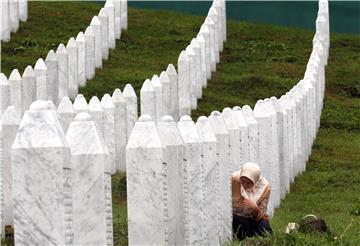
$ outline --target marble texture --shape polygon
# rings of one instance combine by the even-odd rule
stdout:
[[[222,25],[222,34],[224,35],[222,35],[224,43],[227,39],[227,25],[226,8],[226,0],[218,0],[221,2],[222,6],[222,16],[223,20]]]
[[[113,228],[113,222],[112,217],[113,219],[112,210],[112,182],[111,175],[109,172],[105,172],[105,205],[106,225],[106,245],[108,246],[112,246],[114,245]]]
[[[107,11],[104,9],[106,8],[101,8],[98,15],[99,20],[101,24],[101,35],[102,59],[104,60],[108,60],[109,52],[109,17]]]
[[[9,0],[2,0],[1,2],[0,0],[1,7],[0,9],[2,25],[0,26],[1,36],[0,36],[2,41],[6,42],[10,41],[10,35],[11,31],[10,29],[9,10]]]
[[[85,68],[86,78],[87,80],[91,80],[95,75],[95,38],[93,30],[91,26],[88,26],[86,29],[84,36],[85,36],[85,45],[86,49],[85,54],[86,54],[85,58]]]
[[[167,176],[168,174],[167,167],[164,162],[164,149],[161,143],[155,124],[148,115],[142,115],[136,123],[130,136],[126,150],[127,190],[127,206],[132,209],[128,209],[128,233],[129,245],[164,245],[168,244],[168,236],[166,228],[166,204],[164,199],[168,196],[167,183]]]
[[[74,235],[72,245],[106,245],[106,225],[105,202],[105,188],[104,165],[107,161],[108,153],[101,136],[98,132],[94,121],[92,121],[90,115],[86,113],[79,113],[70,125],[66,135],[66,138],[71,150],[71,176],[72,182],[77,185],[72,185],[72,212],[73,216],[72,221],[72,227]]]
[[[85,86],[86,82],[86,73],[85,69],[86,61],[86,43],[85,38],[83,32],[79,32],[76,38],[76,41],[78,49],[78,85],[81,86]]]
[[[73,37],[69,39],[69,40],[66,47],[68,55],[68,95],[71,99],[75,98],[78,92],[78,47],[76,42],[74,38]]]
[[[236,105],[233,109],[233,114],[236,120],[240,130],[240,138],[241,154],[240,161],[241,163],[245,163],[250,161],[249,144],[249,130],[247,122],[240,107]]]
[[[220,244],[226,244],[232,241],[232,211],[231,176],[231,170],[232,164],[230,161],[230,136],[220,112],[214,111],[209,115],[209,120],[212,130],[216,136],[217,142],[217,157],[219,168],[219,188],[218,213],[219,219],[218,221],[220,237]]]
[[[220,1],[219,0],[215,0],[214,2],[213,0],[213,8],[215,8],[217,15],[217,19],[218,27],[217,25],[218,31],[218,36],[219,48],[219,52],[222,52],[223,50],[223,41],[224,43],[223,36],[223,29],[222,31],[223,25],[223,14],[222,7],[223,7]]]
[[[19,4],[18,0],[9,0],[9,25],[11,32],[15,33],[16,32],[18,31],[19,27]]]
[[[12,187],[13,171],[13,167],[11,157],[11,148],[18,130],[20,123],[20,116],[14,106],[9,106],[2,115],[0,123],[1,127],[1,161],[2,173],[1,178],[3,193],[4,204],[3,205],[3,219],[4,223],[3,226],[9,225],[13,226],[13,201],[12,197],[13,191]]]
[[[58,117],[59,115],[59,120],[63,129],[64,133],[66,133],[68,128],[70,124],[74,119],[76,114],[73,107],[72,103],[68,97],[63,97],[60,102],[57,109]]]
[[[62,201],[64,180],[63,179],[63,169],[70,167],[70,151],[65,139],[65,135],[59,122],[55,111],[49,110],[50,104],[43,101],[36,101],[31,106],[29,111],[26,111],[20,125],[19,130],[12,147],[12,153],[13,170],[17,170],[13,174],[14,229],[15,231],[14,236],[16,245],[65,245],[65,233],[64,206]]]
[[[0,73],[0,115],[4,114],[3,113],[11,103],[10,96],[10,86],[8,81],[6,77],[3,73]]]
[[[197,99],[200,99],[202,96],[202,81],[201,76],[202,78],[201,71],[201,48],[199,44],[195,38],[193,38],[190,44],[195,54],[195,60],[196,66],[194,67],[195,71],[195,76],[193,81],[192,81],[194,84],[194,88],[196,92]],[[190,69],[192,69],[191,66]]]
[[[201,59],[200,63],[201,71],[201,82],[202,88],[206,88],[207,86],[207,76],[206,65],[206,44],[204,36],[202,33],[198,33],[197,38],[196,38],[200,47],[201,53]]]
[[[209,10],[207,18],[211,18],[214,24],[214,44],[215,62],[218,63],[219,63],[220,59],[220,55],[219,38],[219,27],[218,14],[215,8],[212,6]]]
[[[137,97],[133,88],[130,84],[126,84],[126,85],[123,91],[123,96],[126,103],[127,115],[126,117],[127,121],[127,131],[126,129],[127,141],[129,138],[136,121],[138,120],[138,114]]]
[[[104,139],[104,131],[105,119],[104,110],[102,105],[98,97],[94,96],[90,99],[89,103],[88,108],[89,106],[89,113],[95,123],[98,132]]]
[[[121,0],[114,0],[113,2],[115,10],[115,37],[116,39],[120,39],[121,37]]]
[[[155,91],[152,82],[148,79],[146,79],[143,84],[140,91],[140,103],[141,103],[140,107],[141,115],[145,115],[145,114],[149,115],[152,119],[156,119],[156,100]]]
[[[211,72],[215,72],[216,70],[216,56],[215,51],[216,53],[215,44],[216,41],[215,36],[215,24],[211,17],[207,17],[205,20],[204,24],[206,25],[209,31],[210,39],[210,56],[211,68]]]
[[[228,108],[224,108],[222,112],[222,116],[226,127],[229,133],[230,139],[230,159],[232,164],[232,168],[231,172],[239,171],[243,163],[240,161],[242,160],[241,155],[242,151],[240,141],[240,129],[234,116],[232,112],[232,109]]]
[[[75,99],[73,105],[74,110],[76,114],[81,113],[79,112],[84,112],[88,113],[89,112],[89,108],[87,102],[85,98],[82,94],[78,94]]]
[[[185,51],[181,51],[181,52],[178,59],[178,96],[179,104],[178,102],[179,113],[179,117],[181,117],[185,115],[190,115],[191,113],[191,88],[189,64],[189,58],[186,52]]]
[[[47,96],[46,100],[52,100],[53,102],[57,102],[58,100],[58,87],[59,89],[58,80],[58,62],[54,51],[50,50],[47,55],[45,62],[47,69]]]
[[[58,98],[60,101],[63,97],[68,96],[68,88],[69,86],[68,81],[69,77],[68,73],[69,71],[68,56],[67,51],[65,46],[61,43],[58,47],[56,52],[56,56],[58,63]]]
[[[184,143],[184,163],[185,175],[184,179],[185,201],[184,200],[185,208],[185,245],[203,245],[207,243],[204,239],[205,234],[204,221],[204,213],[203,194],[202,196],[203,188],[202,172],[201,151],[201,142],[194,123],[189,116],[183,116],[178,123],[178,128]]]
[[[204,210],[203,208],[204,222],[204,239],[207,244],[216,245],[220,245],[220,236],[219,217],[218,208],[220,196],[219,181],[220,175],[219,164],[217,158],[217,142],[216,137],[210,125],[208,118],[204,116],[200,116],[195,124],[201,143],[201,150],[202,156],[201,160],[202,170],[201,176],[203,184],[202,185],[203,202]]]
[[[169,115],[171,115],[171,107],[172,103],[171,90],[171,86],[169,77],[165,71],[161,72],[159,79],[161,83],[162,87],[162,116]]]
[[[36,63],[34,69],[35,76],[36,80],[36,99],[39,100],[47,100],[47,68],[45,63],[43,59],[41,58],[39,58]]]
[[[163,115],[163,104],[164,104],[163,100],[164,98],[162,84],[159,77],[156,75],[154,75],[151,80],[152,86],[154,90],[155,94],[155,116],[157,116],[153,119],[157,122],[160,121]]]
[[[116,169],[119,171],[126,172],[126,147],[127,141],[126,137],[127,131],[127,106],[124,98],[122,93],[120,89],[115,89],[112,95],[112,100],[114,104],[115,108],[115,135],[116,157]]]
[[[115,134],[115,107],[112,100],[111,96],[109,94],[105,94],[102,98],[101,100],[101,104],[104,110],[104,138],[105,144],[108,149],[109,153],[109,157],[108,161],[110,166],[110,172],[111,174],[115,174],[116,170],[116,148],[115,143],[116,145]]]
[[[126,0],[121,0],[121,22],[122,28],[123,30],[127,30],[128,26],[128,11],[127,7],[128,5],[128,1]]]
[[[205,24],[203,24],[200,29],[200,32],[198,33],[204,37],[205,41],[205,53],[206,71],[206,78],[207,80],[211,79],[212,66],[211,59],[211,41],[210,32],[208,26]]]
[[[114,49],[116,47],[115,30],[115,11],[114,2],[111,0],[107,0],[105,3],[104,8],[107,14],[108,18],[108,41],[109,47],[110,49]]]
[[[249,142],[249,161],[251,162],[258,163],[259,161],[259,136],[258,123],[250,106],[246,105],[242,107],[242,111],[246,121],[248,125],[249,135],[248,144]]]
[[[102,68],[102,39],[101,24],[98,16],[94,16],[91,21],[90,25],[94,33],[95,40],[94,44],[95,56],[95,67],[98,68]]]
[[[28,65],[24,71],[22,78],[22,89],[23,101],[23,105],[22,112],[24,112],[30,108],[31,103],[35,101],[36,99],[36,83],[35,76],[33,68],[29,65]]]
[[[194,50],[191,45],[188,45],[186,49],[186,53],[188,58],[189,73],[190,93],[190,97],[191,101],[190,102],[191,110],[195,110],[197,107],[197,97],[198,93],[197,91],[196,72],[196,68],[197,70],[196,63],[196,54],[194,51]]]
[[[157,128],[161,143],[164,148],[164,161],[167,167],[167,195],[166,199],[167,205],[166,216],[167,220],[166,222],[168,245],[185,245],[185,222],[184,185],[184,178],[185,172],[184,165],[184,147],[182,139],[176,123],[171,116],[164,116],[157,124]]]
[[[23,83],[22,80],[21,76],[18,70],[16,69],[14,69],[11,73],[8,80],[9,84],[10,92],[10,104],[14,106],[19,114],[22,115],[23,111],[22,112],[23,106],[23,102],[22,83]]]
[[[169,78],[171,90],[171,116],[173,117],[175,121],[178,121],[179,117],[179,106],[178,87],[178,75],[176,70],[173,64],[169,64],[167,68],[166,72]]]
[[[19,18],[21,22],[26,22],[28,18],[28,0],[18,0],[19,2]]]

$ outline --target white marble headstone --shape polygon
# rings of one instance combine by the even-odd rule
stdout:
[[[190,71],[189,58],[186,52],[185,51],[181,51],[181,52],[178,59],[178,99],[179,117],[181,117],[185,115],[190,115],[191,113],[191,90]]]
[[[18,0],[9,0],[9,17],[10,31],[14,33],[18,31],[19,27],[19,4]]]
[[[145,114],[149,115],[152,119],[156,119],[156,101],[155,90],[154,90],[152,82],[148,79],[146,79],[143,84],[140,91],[140,101],[141,105],[140,109],[141,111],[141,115],[145,115]]]
[[[84,32],[79,32],[76,38],[76,41],[78,49],[78,85],[80,86],[84,86],[86,83],[86,70],[85,72],[86,66],[86,44],[85,37],[83,33]]]
[[[36,80],[36,99],[39,100],[47,100],[47,68],[45,63],[43,59],[41,58],[39,58],[36,63],[34,69],[35,76]]]
[[[62,126],[64,133],[66,133],[68,128],[70,124],[74,119],[75,117],[75,112],[72,103],[68,97],[63,97],[60,102],[57,109],[57,114],[58,112],[60,122]]]
[[[133,88],[130,84],[126,84],[126,85],[123,91],[123,96],[125,100],[126,104],[127,112],[127,141],[129,138],[136,121],[138,120],[138,112],[137,101],[137,97]]]
[[[204,36],[204,34],[200,33],[197,36],[197,40],[199,44],[201,51],[201,60],[200,64],[201,68],[201,83],[203,88],[206,88],[207,86],[207,76],[206,65],[207,67],[206,60],[206,44]]]
[[[22,115],[23,104],[22,85],[22,79],[20,74],[18,70],[16,69],[14,69],[11,73],[8,80],[9,84],[10,92],[10,104],[14,106],[20,115]]]
[[[3,113],[11,103],[10,96],[10,88],[9,83],[6,77],[3,73],[0,73],[0,115],[4,114]]]
[[[87,102],[85,98],[82,94],[78,94],[75,99],[73,105],[74,110],[76,114],[80,113],[81,112],[88,112],[89,110]]]
[[[104,110],[102,105],[98,97],[94,96],[90,99],[89,104],[89,113],[92,118],[93,121],[95,121],[96,127],[100,135],[104,138],[104,133],[105,119]]]
[[[211,72],[217,71],[216,70],[216,53],[215,55],[216,50],[215,45],[216,45],[215,32],[215,24],[211,17],[207,17],[205,20],[204,24],[206,25],[209,31],[210,41],[210,56],[211,68]]]
[[[193,81],[192,79],[192,83],[194,83],[194,88],[196,92],[197,99],[200,99],[202,96],[202,88],[201,61],[201,48],[198,42],[197,43],[197,39],[193,38],[190,44],[195,54],[195,62],[196,64],[194,68],[190,67],[190,69],[194,69],[195,71],[195,75]]]
[[[171,85],[170,80],[168,75],[165,71],[161,72],[161,73],[159,78],[162,86],[162,116],[167,115],[171,115],[171,107],[172,103],[171,90]]]
[[[107,12],[108,20],[108,40],[109,48],[113,49],[116,47],[115,32],[115,8],[113,0],[106,0],[104,7],[105,11]]]
[[[78,47],[76,42],[74,38],[73,37],[69,39],[69,40],[66,47],[68,55],[68,95],[71,99],[75,98],[78,92]]]
[[[95,67],[97,68],[101,68],[102,66],[102,39],[101,24],[98,16],[94,16],[92,19],[90,26],[91,26],[94,33],[95,39],[94,46],[95,52]]]
[[[160,121],[163,115],[163,103],[164,105],[163,98],[163,90],[161,82],[158,76],[156,75],[154,75],[151,80],[152,86],[154,90],[155,94],[155,110],[156,116],[155,120],[156,122]]]
[[[121,25],[123,30],[127,30],[128,26],[128,15],[127,0],[121,0]]]
[[[212,6],[209,11],[208,13],[208,17],[206,18],[211,18],[214,24],[214,45],[215,59],[216,63],[219,63],[220,59],[219,60],[220,56],[219,37],[220,33],[219,27],[218,14],[215,8]]]
[[[31,103],[35,101],[36,99],[36,83],[35,76],[33,68],[32,68],[29,64],[24,71],[22,78],[23,83],[22,84],[23,105],[23,107],[22,111],[24,112],[30,108]]]
[[[114,0],[113,3],[114,3],[115,13],[115,37],[116,39],[120,39],[121,37],[121,0]]]
[[[107,60],[108,60],[109,52],[109,17],[107,11],[104,9],[106,8],[101,8],[98,17],[101,24],[101,37],[102,55],[102,59]]]
[[[59,89],[58,80],[58,62],[54,51],[50,50],[45,60],[46,65],[47,69],[47,99],[52,101],[56,103],[58,100],[58,87]]]
[[[91,26],[88,26],[86,29],[84,36],[85,36],[85,44],[86,50],[85,55],[86,53],[85,65],[86,79],[89,80],[93,78],[95,74],[95,38],[93,30]]]
[[[64,45],[61,43],[58,47],[56,52],[56,56],[58,63],[58,97],[60,101],[63,97],[68,96],[68,86],[69,88],[68,81],[68,76],[69,78],[68,71],[69,71],[68,64],[68,56],[67,51]]]
[[[240,131],[240,137],[241,155],[241,162],[242,164],[250,161],[249,142],[249,128],[246,120],[241,109],[241,107],[237,106],[236,105],[233,109],[233,114],[238,124]]]
[[[249,161],[251,162],[258,163],[259,159],[259,135],[258,124],[256,120],[253,112],[250,106],[246,105],[242,107],[242,111],[245,119],[247,123],[249,132],[249,137],[248,141],[249,145]]]
[[[198,91],[197,93],[196,74],[196,68],[197,70],[196,63],[196,55],[193,48],[189,45],[186,49],[186,53],[188,58],[189,64],[188,62],[189,70],[189,79],[190,87],[191,109],[194,110],[197,108],[197,99]]]
[[[171,93],[171,99],[172,97],[171,104],[171,114],[175,121],[178,121],[179,117],[179,107],[178,88],[178,75],[176,70],[173,64],[169,64],[167,68],[166,72],[168,76],[170,81]]]
[[[11,30],[9,16],[9,0],[4,0],[0,1],[1,6],[0,10],[1,16],[2,25],[0,26],[1,36],[0,36],[2,41],[7,42],[10,40],[10,34]]]
[[[28,0],[18,0],[19,2],[19,17],[20,21],[25,22],[27,21],[28,17]]]
[[[206,71],[206,77],[207,79],[211,79],[212,66],[211,59],[211,38],[209,29],[207,25],[205,24],[203,24],[200,29],[200,31],[199,33],[204,37],[205,43],[205,53]]]

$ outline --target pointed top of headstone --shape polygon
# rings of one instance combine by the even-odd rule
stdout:
[[[103,107],[99,99],[97,98],[99,97],[94,96],[90,99],[89,104],[89,110],[92,111],[103,111]]]
[[[173,74],[177,75],[177,72],[173,64],[169,64],[166,70],[166,71],[168,75]]]
[[[200,48],[200,46],[197,39],[195,38],[194,37],[191,41],[190,46],[191,44],[192,48]]]
[[[106,1],[104,6],[107,7],[114,7],[113,1],[109,0]]]
[[[41,58],[39,58],[36,63],[34,69],[35,70],[46,70],[47,68],[45,63],[43,59]]]
[[[161,144],[160,140],[155,124],[149,115],[142,115],[135,124],[131,134],[126,148],[129,149],[137,148],[141,147],[145,148],[164,148]]]
[[[263,108],[264,104],[264,101],[260,99],[260,100],[257,101],[254,107],[254,111],[253,109],[255,116],[259,117],[264,116]]]
[[[224,107],[222,114],[224,121],[226,125],[229,130],[232,129],[238,129],[239,127],[237,123],[236,119],[231,108],[227,107],[225,109]]]
[[[186,52],[187,51],[182,50],[179,56],[178,61],[188,61],[188,56]]]
[[[239,106],[234,106],[233,109],[235,111],[241,111],[241,107]]]
[[[77,47],[77,45],[75,39],[72,37],[71,37],[68,42],[67,44],[67,48],[72,47]]]
[[[237,106],[233,107],[233,110],[235,118],[240,127],[247,127],[247,123],[242,111],[241,107]]]
[[[50,100],[47,100],[46,103],[48,106],[49,110],[53,110],[56,111],[56,107],[54,103]]]
[[[100,27],[101,24],[99,19],[98,16],[94,16],[91,21],[90,25],[99,25]]]
[[[173,145],[182,145],[183,143],[181,136],[176,123],[172,117],[168,115],[162,117],[160,122],[157,123],[157,125],[159,136],[161,140],[161,143],[166,146]]]
[[[49,103],[47,101],[41,100],[37,100],[31,104],[29,110],[32,111],[37,111],[48,110],[52,110],[52,108],[51,108]]]
[[[55,53],[53,50],[50,50],[47,55],[46,59],[44,60],[49,61],[57,61]]]
[[[200,32],[203,33],[210,33],[208,26],[205,24],[203,24],[200,29]]]
[[[213,116],[221,116],[221,113],[218,111],[212,111],[210,115]]]
[[[78,113],[75,118],[75,121],[91,121],[91,117],[88,113],[84,112],[80,112],[82,113]]]
[[[197,35],[197,39],[199,43],[205,43],[205,39],[203,33],[201,32],[200,31]]]
[[[13,106],[9,106],[4,112],[1,118],[1,125],[19,125],[21,120],[20,116],[17,111],[15,107]]]
[[[101,101],[101,105],[102,105],[104,109],[107,108],[113,108],[115,107],[112,100],[111,96],[108,94],[106,94],[102,97]]]
[[[105,8],[101,8],[99,12],[98,16],[104,17],[108,17],[107,10],[106,12]]]
[[[126,84],[125,89],[124,87],[123,94],[124,98],[135,98],[137,97],[133,88],[131,85],[132,84]]]
[[[208,16],[214,16],[218,15],[218,14],[215,7],[213,6],[209,9]]]
[[[207,18],[206,18],[204,23],[207,25],[215,25],[214,20],[213,22],[212,18],[210,18],[209,14]]]
[[[180,120],[182,122],[187,122],[191,121],[192,123],[192,118],[190,116],[186,115],[185,115],[181,117]]]
[[[152,83],[154,88],[157,87],[161,87],[162,85],[160,80],[158,76],[156,75],[154,75],[151,80]]]
[[[18,70],[17,69],[13,69],[9,77],[9,81],[17,81],[21,80],[21,76]]]
[[[62,43],[60,43],[57,49],[56,53],[65,53],[66,54],[67,53],[65,45]]]
[[[150,115],[144,114],[146,115],[141,115],[138,120],[140,122],[152,122],[153,121]]]
[[[245,105],[242,107],[242,111],[245,118],[248,123],[256,123],[256,122],[255,118],[254,113],[249,105]]]
[[[4,75],[6,74],[0,73],[0,84],[5,85],[9,84],[8,83],[7,77]]]
[[[85,35],[88,36],[94,36],[94,34],[93,30],[91,26],[88,26],[85,31]]]
[[[146,79],[143,84],[141,88],[141,92],[148,91],[154,91],[153,85],[149,79]]]
[[[196,55],[191,45],[188,45],[186,48],[186,54],[189,56],[195,56]]]
[[[114,103],[118,103],[125,102],[123,95],[120,89],[118,88],[116,88],[113,93],[112,95],[112,99]]]
[[[171,82],[170,81],[168,74],[164,71],[162,72],[161,72],[160,76],[160,80],[162,84],[166,84]]]
[[[60,114],[65,113],[75,113],[73,107],[71,100],[67,97],[63,97],[60,102],[58,106],[57,112]]]
[[[216,134],[228,134],[228,130],[227,129],[223,118],[220,112],[218,111],[212,111],[209,117],[210,124],[212,128],[212,129],[215,133]]]
[[[33,77],[35,76],[34,71],[31,65],[28,65],[25,70],[24,69],[23,76],[22,75],[23,79],[25,77]]]
[[[73,107],[76,113],[83,112],[87,112],[88,110],[88,106],[87,102],[85,98],[82,94],[78,94],[75,99],[73,105]]]
[[[161,122],[175,122],[173,118],[169,115],[166,115],[161,118]]]
[[[216,142],[216,137],[211,126],[208,118],[204,116],[200,116],[195,124],[197,130],[199,134],[201,141],[206,142]]]
[[[77,42],[85,42],[85,38],[84,33],[80,31],[77,36],[76,39]]]
[[[185,115],[184,117],[183,115],[178,123],[178,128],[181,134],[182,138],[185,143],[195,143],[200,141],[200,138],[196,130],[195,124],[192,120],[190,116]]]

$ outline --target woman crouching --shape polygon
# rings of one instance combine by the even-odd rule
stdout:
[[[234,172],[232,175],[232,195],[233,217],[233,230],[234,234],[240,241],[246,237],[261,236],[268,234],[272,234],[272,230],[270,226],[266,212],[271,190],[271,187],[268,181],[260,175],[260,169],[258,165],[253,163],[248,162],[243,165],[240,171]]]

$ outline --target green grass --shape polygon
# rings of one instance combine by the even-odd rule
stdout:
[[[326,73],[326,92],[320,127],[307,167],[307,171],[297,177],[291,187],[291,191],[282,202],[271,221],[275,234],[268,238],[242,241],[241,245],[357,245],[360,238],[360,174],[359,170],[360,156],[360,90],[359,86],[360,70],[360,36],[332,34],[329,64]],[[199,115],[208,115],[213,110],[221,110],[225,107],[246,104],[253,106],[258,99],[282,95],[302,78],[312,47],[313,32],[302,29],[228,21],[228,39],[221,57],[221,62],[204,92],[197,111],[193,112],[194,121]],[[142,82],[165,69],[170,62],[176,65],[178,55],[196,34],[204,18],[170,12],[129,9],[129,30],[123,33],[121,40],[117,40],[117,49],[110,52],[109,60],[105,62],[102,70],[98,70],[95,78],[87,83],[86,87],[79,89],[89,100],[94,94],[100,97],[105,93],[111,93],[117,87],[122,89],[126,83],[131,83],[138,93]],[[29,64],[34,64],[39,56],[45,57],[49,49],[57,46],[59,42],[66,42],[69,37],[76,35],[79,30],[83,30],[100,7],[97,3],[87,4],[85,11],[82,3],[61,3],[61,8],[42,2],[30,2],[29,22],[22,24],[19,32],[12,35],[12,42],[3,45],[3,71],[8,75],[13,67],[23,69]],[[126,194],[124,174],[113,175],[113,206],[114,236],[116,245],[127,245]],[[286,236],[283,232],[288,222],[296,222],[310,212],[325,219],[332,232],[328,235],[313,235],[298,233]],[[40,19],[46,14],[57,18],[48,18],[46,25],[39,27]],[[35,41],[36,45],[28,45],[25,49],[14,49],[21,46],[25,37],[30,44]],[[62,31],[53,27],[58,26],[66,20],[66,28]],[[81,16],[71,21],[70,11]],[[62,14],[56,15],[57,10]]]

